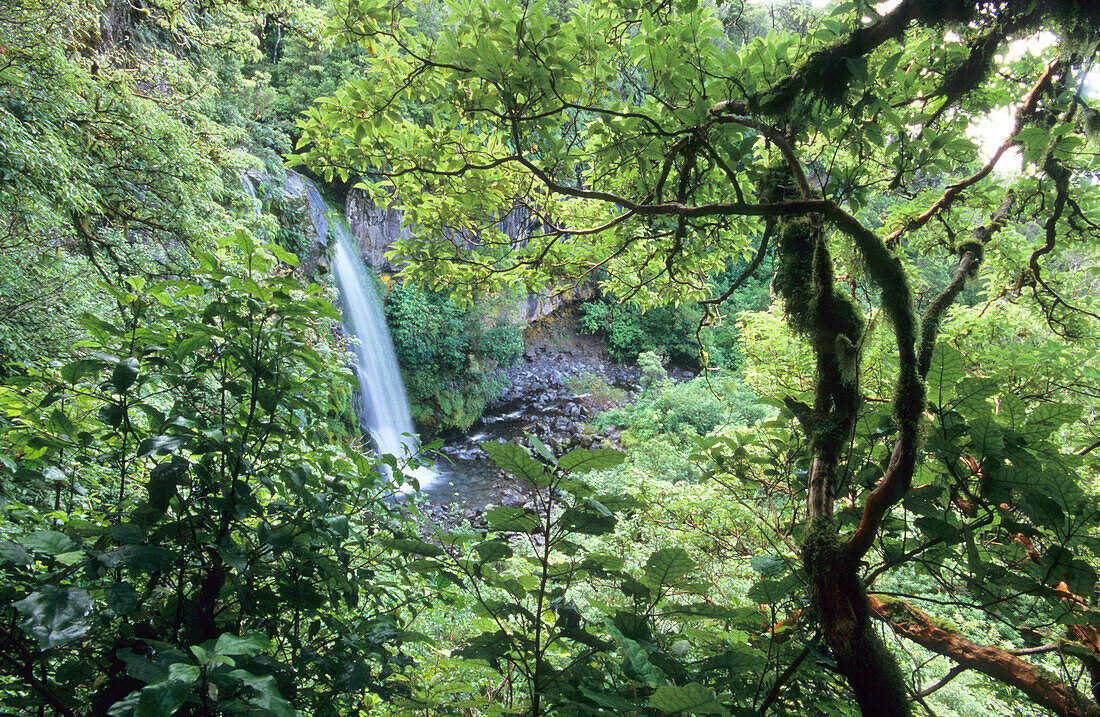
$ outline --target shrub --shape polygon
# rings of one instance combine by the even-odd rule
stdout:
[[[642,372],[641,383],[644,388],[650,388],[667,379],[667,373],[664,367],[664,357],[653,351],[646,351],[638,355],[638,364]]]
[[[566,386],[578,396],[591,413],[601,412],[622,405],[627,400],[628,396],[626,391],[608,384],[603,377],[593,374],[585,374],[565,379]]]

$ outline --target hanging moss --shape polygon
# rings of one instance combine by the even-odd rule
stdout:
[[[814,324],[813,308],[815,301],[813,282],[814,260],[814,239],[815,229],[807,218],[784,220],[779,229],[776,269],[773,287],[777,294],[782,298],[792,326],[799,334],[808,335],[812,333]]]

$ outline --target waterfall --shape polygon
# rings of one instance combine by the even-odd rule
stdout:
[[[356,358],[354,367],[361,386],[360,420],[364,433],[370,436],[379,454],[391,454],[400,459],[405,453],[414,454],[418,448],[416,439],[403,435],[415,433],[403,383],[383,311],[372,280],[358,254],[355,243],[342,213],[331,211],[315,184],[303,178],[311,210],[311,218],[318,237],[324,243],[330,238],[334,239],[331,268],[341,295],[345,328],[348,334],[359,339],[358,344],[352,347]],[[415,475],[423,489],[435,475],[430,471],[417,471]]]

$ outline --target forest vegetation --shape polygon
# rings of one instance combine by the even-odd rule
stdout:
[[[797,0],[7,0],[0,9],[0,713],[22,715],[733,715],[1100,715],[1100,504],[1097,484],[1100,449],[1100,98],[1093,69],[1100,49],[1100,12],[1084,0],[845,0],[820,4]],[[481,451],[524,492],[525,501],[446,517],[414,488],[434,449],[469,430],[505,387],[531,336],[501,308],[530,293],[584,290],[576,323],[642,376],[635,396],[594,375],[570,380],[591,410],[583,440],[486,442]],[[353,193],[405,212],[378,286],[424,448],[419,455],[377,456],[356,415],[356,385],[323,237],[313,237],[300,174],[313,177],[336,206]],[[521,235],[501,231],[507,214],[524,217]],[[698,375],[680,382],[665,373],[670,361]]]

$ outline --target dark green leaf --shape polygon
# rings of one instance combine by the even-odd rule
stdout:
[[[580,509],[570,508],[565,510],[560,519],[561,526],[570,532],[588,535],[600,535],[609,533],[614,531],[617,520],[605,507],[602,511],[587,509]]]
[[[105,424],[114,428],[118,428],[121,424],[124,414],[123,409],[118,405],[111,403],[106,403],[98,410],[98,418]]]
[[[769,554],[763,554],[752,557],[751,562],[752,568],[766,577],[771,578],[778,578],[787,569],[787,565],[780,557]]]
[[[17,602],[12,605],[25,617],[19,627],[36,639],[40,647],[44,649],[66,643],[83,637],[92,627],[86,618],[91,609],[91,599],[86,590],[72,586],[57,587],[45,584],[40,590]]]
[[[509,506],[498,506],[486,512],[483,516],[489,525],[499,530],[506,531],[529,533],[536,531],[539,525],[534,516],[528,514],[520,508]]]
[[[108,529],[108,533],[115,542],[130,544],[139,544],[145,540],[146,535],[144,530],[139,526],[132,523],[117,523],[112,525]]]
[[[379,538],[378,542],[388,549],[399,552],[428,557],[436,557],[444,555],[444,551],[438,546],[430,544],[418,539],[395,537],[393,538]]]
[[[148,438],[142,441],[139,445],[137,455],[138,458],[149,456],[154,454],[159,455],[169,454],[177,449],[181,443],[180,439],[161,435]]]
[[[128,615],[136,609],[139,603],[139,596],[136,590],[130,583],[124,581],[113,583],[106,588],[104,596],[109,609],[117,615]]]
[[[139,374],[139,362],[137,358],[129,357],[119,361],[116,365],[112,373],[112,382],[118,394],[125,394],[129,388],[133,385]]]
[[[32,561],[29,553],[23,546],[11,541],[0,541],[0,564],[6,563],[10,565],[21,566],[30,565]]]
[[[502,540],[493,540],[478,544],[475,549],[481,562],[486,563],[498,562],[507,559],[513,555],[513,550],[507,542]]]
[[[80,548],[79,543],[63,533],[50,530],[43,530],[16,537],[17,541],[29,550],[50,555],[56,555],[74,551]]]
[[[1003,436],[1000,428],[992,416],[986,415],[972,419],[969,426],[974,450],[980,458],[985,457],[999,457],[1003,450]]]
[[[521,478],[536,486],[545,485],[549,478],[544,465],[533,458],[523,446],[515,443],[498,444],[498,443],[487,442],[481,444],[481,447],[492,460],[504,471],[516,477]]]
[[[695,569],[695,565],[684,549],[678,547],[661,549],[650,555],[644,567],[644,581],[650,585],[672,585]]]

